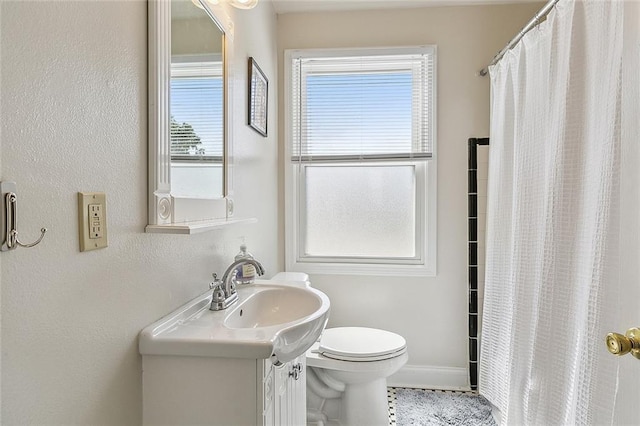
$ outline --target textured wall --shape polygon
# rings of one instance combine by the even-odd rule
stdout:
[[[142,328],[208,288],[211,272],[220,271],[232,260],[244,235],[251,252],[263,261],[269,274],[275,273],[280,263],[277,212],[277,124],[272,113],[269,138],[261,137],[246,126],[246,96],[247,56],[255,56],[274,85],[276,73],[275,16],[270,4],[261,4],[254,10],[235,13],[235,75],[234,178],[237,216],[256,216],[260,222],[192,236],[144,234],[147,215],[147,94],[146,3],[142,1],[26,2],[1,1],[0,6],[1,49],[0,82],[2,180],[16,180],[19,193],[19,230],[26,241],[35,238],[41,225],[50,229],[40,246],[1,254],[2,370],[2,424],[54,424],[133,425],[141,423],[141,361],[137,348],[137,334]],[[110,247],[103,250],[79,253],[76,198],[77,191],[106,191]],[[277,97],[273,90],[269,108],[275,112]]]
[[[282,61],[284,49],[403,46],[434,44],[438,47],[437,124],[438,202],[438,227],[437,276],[430,278],[355,277],[330,275],[312,275],[313,284],[330,296],[333,305],[329,326],[354,325],[384,328],[400,333],[407,338],[410,357],[408,367],[416,381],[426,385],[456,386],[446,378],[449,374],[466,379],[465,371],[455,371],[468,368],[467,219],[467,138],[488,136],[489,126],[489,80],[475,75],[535,13],[542,5],[535,4],[458,7],[440,7],[386,11],[294,14],[280,15],[278,22],[278,52]],[[444,374],[445,379],[438,382],[424,383],[440,373]],[[281,93],[280,112],[284,112],[284,99]],[[281,127],[285,123],[280,116]],[[279,144],[285,144],[282,136]]]

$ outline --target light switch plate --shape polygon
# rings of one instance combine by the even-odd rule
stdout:
[[[94,250],[107,247],[107,221],[106,198],[105,193],[99,192],[78,192],[78,218],[79,234],[80,252]]]

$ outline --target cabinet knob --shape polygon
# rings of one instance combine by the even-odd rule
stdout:
[[[636,327],[628,329],[625,335],[613,332],[606,335],[606,341],[607,347],[610,353],[620,356],[630,353],[636,358],[640,359],[640,328],[634,328]]]

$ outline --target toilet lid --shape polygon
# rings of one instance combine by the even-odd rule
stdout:
[[[401,336],[388,331],[376,329],[357,327],[340,327],[327,329],[323,332],[320,343],[318,352],[330,358],[354,361],[369,361],[387,359],[399,355],[404,352],[406,345],[405,339]]]

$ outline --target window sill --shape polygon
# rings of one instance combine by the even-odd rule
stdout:
[[[334,263],[302,262],[295,262],[288,265],[287,271],[298,272],[304,272],[310,274],[343,275],[376,276],[415,277],[435,277],[436,273],[435,268],[423,265],[381,264]]]
[[[232,218],[230,219],[226,219],[188,222],[163,225],[147,225],[144,232],[149,233],[176,234],[186,235],[197,234],[223,228],[233,225],[254,223],[258,222],[256,218],[246,218],[242,219]]]

